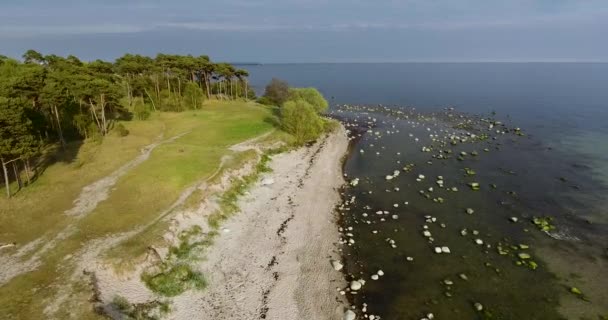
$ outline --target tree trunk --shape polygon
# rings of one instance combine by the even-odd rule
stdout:
[[[211,94],[210,83],[207,73],[205,71],[204,75],[206,88],[207,88],[207,95],[209,99],[211,98]]]
[[[29,164],[29,158],[25,159],[27,160],[22,160],[25,169],[27,181],[27,185],[30,185],[31,183],[31,174]]]
[[[100,97],[101,114],[102,124],[103,124],[102,135],[104,135],[104,137],[107,133],[107,126],[105,112],[105,98],[104,94],[101,94]]]
[[[60,140],[60,144],[61,142],[62,149],[66,149],[65,148],[66,143],[64,139],[60,121],[60,119],[57,107],[54,104],[53,108],[55,117],[56,118],[58,133]]]
[[[10,198],[11,195],[10,190],[10,185],[8,175],[8,171],[6,167],[6,163],[4,162],[4,158],[0,158],[0,161],[2,165],[4,176],[5,186],[6,190],[6,194],[7,198]]]
[[[132,106],[132,94],[129,82],[129,75],[127,74],[126,81],[127,91],[128,105],[130,109]]]
[[[180,98],[181,96],[181,78],[179,77],[177,77],[178,81],[178,94]]]
[[[245,101],[248,101],[248,83],[247,79],[244,80],[245,86]]]
[[[154,101],[147,90],[147,89],[144,88],[144,90],[150,99],[153,106],[154,111],[157,111]],[[142,99],[143,101],[143,98]]]
[[[22,187],[22,183],[21,180],[17,166],[17,162],[15,161],[14,160],[12,164],[13,170],[14,175],[16,180],[18,184],[18,189],[19,191]]]
[[[101,124],[97,115],[94,104],[91,99],[89,99],[90,109],[92,116],[96,123],[99,130],[101,131]]]

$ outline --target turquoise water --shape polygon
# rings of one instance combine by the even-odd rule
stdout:
[[[318,86],[333,103],[332,112],[353,130],[352,151],[343,168],[349,179],[359,178],[358,186],[346,188],[341,222],[345,239],[354,238],[355,244],[345,246],[346,277],[350,280],[365,279],[366,283],[356,294],[346,293],[361,315],[376,315],[384,319],[420,319],[431,313],[438,319],[602,319],[608,316],[608,205],[606,201],[608,190],[608,64],[305,64],[301,65],[269,65],[250,67],[253,85],[259,89],[272,76],[286,79],[296,86]],[[534,218],[551,219],[552,230],[543,233],[533,222]],[[449,247],[450,253],[435,254],[435,247]],[[380,269],[385,274],[376,280],[370,277]],[[468,186],[472,181],[480,184],[476,192]],[[578,288],[584,295],[571,293],[572,286]],[[386,180],[396,170],[399,176]],[[453,142],[452,136],[466,139]],[[425,230],[431,233],[431,239],[423,234]]]

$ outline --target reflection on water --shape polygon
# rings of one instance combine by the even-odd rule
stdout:
[[[411,109],[376,107],[343,107],[335,108],[335,113],[359,136],[345,165],[345,172],[349,178],[359,178],[358,185],[345,190],[345,206],[341,211],[345,237],[355,240],[345,252],[347,276],[350,280],[366,280],[361,291],[347,293],[355,305],[369,315],[379,315],[384,319],[419,319],[430,313],[440,319],[577,319],[583,316],[594,319],[608,314],[608,302],[603,288],[608,287],[606,277],[597,278],[605,270],[608,229],[605,224],[590,223],[590,216],[604,214],[590,211],[608,190],[596,177],[595,172],[573,153],[562,152],[519,130],[513,124],[503,125],[490,117],[482,118],[447,110],[435,113],[419,113]],[[571,287],[579,289],[583,294],[573,294]],[[385,274],[373,281],[378,270]],[[479,184],[479,190],[473,190],[474,183]]]

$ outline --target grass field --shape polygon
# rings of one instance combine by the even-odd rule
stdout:
[[[0,319],[45,319],[44,308],[54,299],[58,288],[74,270],[73,262],[69,257],[93,241],[130,231],[154,220],[176,200],[184,189],[208,177],[217,170],[222,156],[232,153],[228,147],[239,142],[255,137],[272,129],[271,112],[268,108],[251,103],[210,101],[202,110],[179,113],[154,113],[150,120],[124,122],[130,133],[126,138],[111,134],[100,143],[88,142],[81,146],[70,146],[77,155],[69,162],[57,162],[48,167],[36,182],[19,192],[10,200],[0,199],[0,243],[17,242],[19,247],[37,239],[43,239],[42,245],[69,226],[73,230],[67,238],[56,241],[52,247],[40,257],[41,264],[36,270],[18,276],[0,288]],[[70,209],[83,187],[109,174],[139,154],[142,147],[159,140],[161,135],[164,139],[187,132],[175,141],[158,146],[151,154],[150,158],[121,177],[111,189],[108,199],[99,203],[93,211],[79,219],[64,215],[64,211]],[[152,235],[164,226],[156,224],[147,229],[133,241],[123,244],[124,250],[119,246],[110,252],[125,260],[142,251]],[[79,305],[86,306],[91,293],[83,283],[74,283],[70,298],[70,306]],[[95,319],[94,313],[74,314],[79,308],[66,309],[59,305],[58,318]]]

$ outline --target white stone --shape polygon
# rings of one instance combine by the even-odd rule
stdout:
[[[350,289],[354,291],[360,290],[362,286],[362,283],[359,281],[355,281],[357,280],[350,282]]]
[[[261,185],[271,185],[275,183],[274,179],[272,178],[266,178],[261,181]]]
[[[441,251],[444,253],[450,253],[450,251],[449,247],[445,246],[443,246],[442,248],[441,246]]]
[[[331,260],[332,268],[333,266],[334,270],[339,271],[343,269],[343,264],[339,261],[335,260]]]
[[[347,309],[343,316],[343,320],[354,320],[356,319],[356,315],[353,311],[349,309],[348,311]]]

